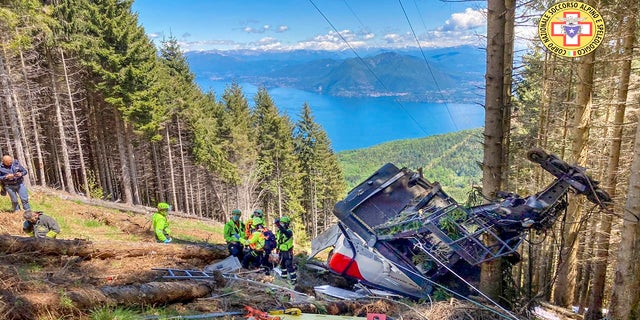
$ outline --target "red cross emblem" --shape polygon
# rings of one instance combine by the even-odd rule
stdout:
[[[563,13],[563,18],[558,18],[563,22],[551,22],[551,36],[563,36],[563,45],[569,47],[579,47],[582,36],[593,36],[593,22],[583,22],[586,18],[580,18],[580,12],[573,12],[567,11]]]

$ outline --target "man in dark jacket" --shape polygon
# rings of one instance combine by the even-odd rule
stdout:
[[[23,225],[23,231],[32,236],[36,238],[48,238],[55,239],[60,232],[60,228],[56,220],[49,216],[45,215],[40,211],[34,212],[30,210],[26,210],[23,215],[25,221]]]
[[[12,203],[12,209],[14,213],[20,210],[20,206],[18,202],[18,196],[22,204],[22,208],[26,211],[31,209],[28,200],[28,195],[26,187],[23,182],[25,174],[26,176],[28,171],[9,155],[4,155],[2,158],[2,162],[0,165],[0,181],[9,195]]]

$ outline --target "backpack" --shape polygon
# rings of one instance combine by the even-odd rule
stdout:
[[[265,240],[264,250],[266,251],[270,251],[276,248],[277,245],[276,238],[272,231],[269,230],[265,228],[262,232],[263,237]]]

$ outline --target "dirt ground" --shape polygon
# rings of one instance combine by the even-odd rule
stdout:
[[[0,251],[0,314],[4,315],[1,319],[93,319],[92,314],[97,309],[108,307],[97,304],[88,310],[76,307],[66,294],[71,292],[93,288],[117,287],[165,281],[172,281],[161,278],[165,273],[151,269],[163,268],[200,270],[215,261],[204,258],[194,257],[183,259],[177,256],[156,254],[131,257],[115,257],[107,259],[87,258],[63,254],[51,255],[25,250],[8,253]],[[348,315],[365,317],[367,313],[380,313],[396,319],[490,319],[491,316],[478,314],[473,307],[454,302],[424,305],[407,301],[371,300],[352,302],[328,301],[322,297],[315,297],[314,286],[327,284],[348,288],[351,284],[343,278],[306,267],[306,260],[301,258],[298,262],[299,282],[294,288],[276,276],[259,273],[243,273],[216,285],[209,296],[187,301],[144,305],[136,304],[119,306],[139,312],[140,317],[155,315],[159,318],[178,315],[236,311],[243,311],[245,306],[266,310],[296,306],[305,312]],[[116,250],[126,245],[142,245],[155,242],[150,226],[150,214],[142,214],[83,204],[79,201],[60,200],[56,195],[35,191],[31,196],[31,202],[35,210],[42,210],[56,218],[63,228],[60,239],[81,239],[101,244]],[[174,246],[222,244],[222,224],[215,222],[204,222],[194,219],[170,217],[175,242],[165,246]],[[22,218],[20,214],[8,212],[8,202],[6,198],[0,199],[0,228],[0,235],[27,237],[22,232]],[[302,301],[292,290],[314,297],[312,301]]]

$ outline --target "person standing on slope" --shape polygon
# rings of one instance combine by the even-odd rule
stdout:
[[[262,265],[264,257],[264,250],[265,240],[263,236],[263,228],[264,220],[258,217],[254,217],[252,221],[252,225],[253,231],[249,239],[242,239],[240,240],[244,245],[249,247],[249,252],[245,254],[245,255],[242,261],[242,264],[245,269],[249,268],[251,264],[258,268]]]
[[[291,218],[284,216],[279,219],[276,219],[275,224],[278,228],[276,235],[277,249],[280,259],[280,267],[282,271],[282,279],[288,279],[290,284],[295,284],[297,281],[297,276],[293,261],[293,232],[290,228]]]
[[[157,242],[168,243],[172,241],[170,228],[169,227],[169,223],[167,218],[167,214],[171,207],[168,203],[162,202],[157,204],[157,210],[152,217],[152,225]]]
[[[26,211],[30,209],[28,198],[27,188],[24,184],[24,177],[28,174],[27,170],[9,155],[4,155],[2,158],[2,162],[0,165],[0,181],[5,191],[9,194],[12,205],[12,209],[14,213],[20,211],[20,206],[18,202],[18,196],[22,204],[22,209]]]
[[[223,233],[230,255],[237,257],[241,262],[243,258],[243,253],[244,247],[240,240],[245,238],[244,232],[245,224],[241,220],[241,211],[238,209],[234,209],[231,215],[231,219],[225,224]]]

